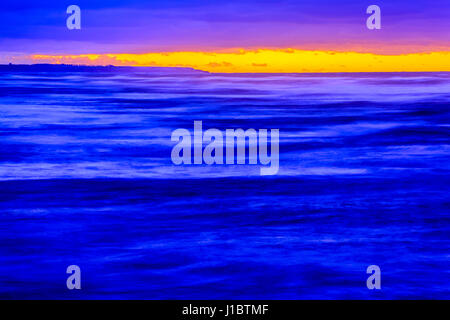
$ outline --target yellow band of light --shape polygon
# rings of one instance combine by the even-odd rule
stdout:
[[[232,52],[166,52],[135,54],[96,54],[74,55],[33,55],[32,59],[40,62],[97,65],[159,66],[164,67],[189,67],[210,72],[231,73],[312,73],[335,72],[412,72],[435,71],[450,71],[450,51],[388,55],[368,53],[323,51],[310,51],[291,49],[262,49],[260,50],[239,50]]]

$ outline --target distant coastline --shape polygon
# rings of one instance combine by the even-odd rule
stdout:
[[[71,64],[0,64],[0,72],[18,72],[16,71],[25,72],[132,72],[141,71],[155,73],[166,73],[187,74],[198,73],[207,74],[209,72],[186,67],[163,67],[117,66],[110,65],[104,66],[73,65]]]
[[[110,65],[102,66],[66,64],[11,64],[0,64],[0,72],[109,72],[113,73],[120,72],[141,72],[157,74],[165,74],[188,75],[197,74],[246,75],[258,76],[277,75],[275,74],[284,75],[321,76],[327,75],[332,76],[349,75],[360,76],[378,74],[378,75],[401,74],[412,76],[422,74],[450,74],[450,71],[391,71],[385,72],[381,71],[371,72],[307,72],[298,73],[294,72],[290,73],[282,72],[269,72],[265,73],[259,72],[238,72],[232,73],[212,72],[186,67],[169,67],[135,66],[118,66]]]

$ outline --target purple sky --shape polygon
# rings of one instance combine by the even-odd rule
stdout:
[[[351,0],[277,1],[259,0],[197,1],[187,0],[169,1],[118,0],[96,1],[58,1],[2,0],[0,15],[0,59],[14,55],[45,54],[120,53],[139,53],[157,51],[211,51],[229,48],[288,48],[395,53],[425,51],[448,51],[450,47],[450,0],[407,0],[371,1]],[[66,26],[66,7],[71,4],[78,4],[82,11],[82,30],[68,30]],[[372,31],[367,29],[365,23],[367,18],[366,9],[371,3],[380,6],[382,17],[382,30]]]

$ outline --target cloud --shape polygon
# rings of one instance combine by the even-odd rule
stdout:
[[[202,50],[207,51],[229,48],[291,48],[311,50],[340,50],[353,51],[358,46],[360,51],[392,53],[415,51],[403,48],[423,46],[428,51],[449,45],[450,39],[448,14],[450,7],[448,0],[435,0],[432,4],[427,0],[404,0],[392,1],[380,0],[378,4],[382,9],[382,29],[372,33],[365,28],[366,9],[360,0],[337,1],[327,0],[305,1],[283,0],[246,0],[210,1],[192,0],[148,1],[140,0],[76,1],[82,11],[82,30],[70,31],[65,27],[66,7],[61,2],[45,0],[41,1],[21,0],[5,5],[0,12],[0,52],[45,53],[82,53],[172,51]]]
[[[390,55],[383,55],[367,53],[326,51],[317,51],[276,49],[261,49],[254,50],[231,52],[156,52],[141,54],[114,54],[92,55],[33,55],[32,59],[36,62],[82,64],[95,65],[110,65],[151,66],[169,67],[176,66],[190,67],[201,70],[213,72],[237,73],[258,72],[286,73],[323,72],[390,72],[413,71],[450,71],[450,51],[444,52],[438,52]]]

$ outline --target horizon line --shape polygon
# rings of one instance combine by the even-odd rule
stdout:
[[[290,48],[275,49],[241,50],[232,52],[214,51],[187,51],[136,53],[122,53],[63,55],[52,55],[34,54],[29,57],[32,61],[55,64],[67,63],[72,64],[99,65],[158,67],[185,67],[213,73],[324,73],[357,72],[439,72],[450,71],[450,51],[444,51],[413,53],[394,55],[388,55],[369,53],[331,51],[309,50],[299,50]]]
[[[78,67],[87,68],[137,68],[160,69],[175,70],[173,69],[188,70],[196,72],[211,74],[261,74],[259,75],[268,74],[370,74],[377,73],[381,74],[400,73],[450,73],[450,70],[422,71],[328,71],[306,72],[213,72],[186,66],[156,66],[134,65],[98,65],[80,64],[58,63],[33,63],[29,64],[23,63],[0,63],[0,72],[3,67],[21,67],[44,66]]]

